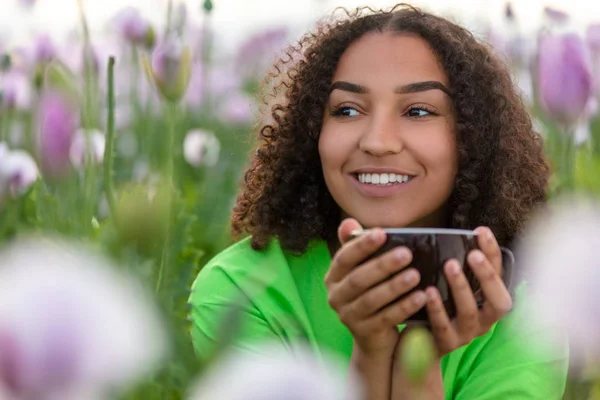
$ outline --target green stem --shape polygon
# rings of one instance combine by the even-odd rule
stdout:
[[[169,0],[168,3],[167,10],[166,23],[165,32],[164,36],[167,37],[171,31],[172,25],[173,2],[174,1],[170,0]]]
[[[212,110],[212,99],[210,95],[210,76],[209,76],[211,65],[211,31],[210,27],[211,19],[211,10],[204,10],[204,21],[202,31],[202,66],[203,64],[202,73],[202,79],[201,88],[203,103],[204,113],[208,118],[212,118],[213,115]]]
[[[570,190],[574,189],[574,169],[575,155],[574,134],[573,129],[566,128],[562,139],[561,158],[561,173],[563,180],[563,188],[570,191]]]
[[[115,105],[114,82],[114,75],[115,57],[110,55],[108,63],[108,90],[107,101],[108,105],[107,132],[106,143],[104,153],[104,177],[105,191],[111,215],[117,219],[116,212],[113,176],[113,153],[115,130],[114,126],[115,124]]]
[[[158,294],[163,280],[163,276],[166,275],[166,269],[169,264],[169,258],[172,212],[173,209],[172,200],[174,193],[174,160],[173,153],[177,119],[177,103],[168,102],[167,118],[168,120],[168,130],[164,152],[166,156],[164,171],[166,182],[166,189],[169,195],[167,218],[165,225],[165,237],[163,245],[160,264],[155,291]]]
[[[91,43],[88,23],[84,11],[83,0],[77,0],[78,12],[83,35],[83,51],[85,90],[84,98],[83,119],[85,136],[84,177],[84,191],[85,195],[84,210],[84,227],[90,226],[97,200],[95,196],[96,192],[94,184],[96,179],[96,169],[93,160],[90,130],[96,123],[94,100],[95,96],[95,89],[93,73]]]

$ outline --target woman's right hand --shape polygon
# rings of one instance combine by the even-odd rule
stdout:
[[[399,338],[398,326],[426,304],[426,294],[422,291],[416,291],[401,300],[396,299],[407,293],[417,285],[420,279],[419,273],[413,268],[406,268],[412,260],[412,253],[405,247],[399,247],[361,264],[361,262],[371,255],[385,243],[385,234],[381,229],[375,228],[355,239],[350,241],[351,232],[362,228],[356,220],[346,219],[340,225],[337,233],[342,247],[335,254],[325,279],[329,304],[337,313],[342,323],[348,327],[354,338],[354,344],[363,354],[375,356],[384,355],[393,355]]]

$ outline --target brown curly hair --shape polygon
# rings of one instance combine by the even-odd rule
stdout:
[[[297,44],[289,48],[267,76],[266,82],[269,92],[264,104],[271,104],[270,119],[258,125],[258,145],[253,154],[232,214],[232,232],[235,238],[244,233],[250,234],[253,248],[263,249],[271,238],[276,237],[284,249],[298,253],[304,252],[312,239],[322,239],[334,244],[342,212],[329,193],[324,180],[318,150],[318,141],[329,89],[338,61],[348,46],[368,32],[386,32],[415,34],[427,41],[445,68],[449,80],[456,120],[458,168],[454,190],[448,201],[449,227],[467,229],[485,225],[491,228],[501,245],[507,245],[513,240],[532,210],[545,201],[549,172],[544,156],[541,138],[533,129],[530,116],[511,78],[508,67],[485,43],[480,42],[467,30],[445,19],[404,4],[400,4],[387,11],[360,8],[351,13],[344,10],[344,18],[318,24],[317,30],[304,36]]]

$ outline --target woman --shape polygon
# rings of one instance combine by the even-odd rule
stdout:
[[[466,30],[442,18],[402,5],[388,11],[368,12],[363,9],[308,34],[278,62],[269,78],[273,103],[270,121],[259,127],[259,140],[232,215],[233,233],[250,235],[212,259],[198,276],[191,297],[194,345],[201,356],[208,357],[218,342],[231,305],[242,304],[241,325],[230,331],[230,346],[256,352],[258,342],[271,339],[292,350],[296,343],[307,341],[316,353],[333,352],[345,358],[364,377],[369,399],[411,399],[415,394],[396,362],[401,338],[398,328],[417,310],[426,307],[440,358],[428,376],[427,398],[484,399],[561,399],[566,375],[565,351],[542,353],[528,350],[510,327],[524,322],[500,276],[502,259],[498,245],[510,245],[535,207],[544,203],[548,177],[541,142],[504,64]],[[404,247],[363,263],[386,239],[379,228],[407,226],[478,229],[480,250],[469,253],[468,264],[482,284],[486,304],[478,308],[458,261],[450,260],[444,268],[459,311],[454,321],[448,318],[435,287],[397,299],[418,285],[419,273],[410,267],[411,253]],[[350,242],[350,232],[363,227],[372,228],[370,234]],[[544,334],[533,330],[528,335]]]

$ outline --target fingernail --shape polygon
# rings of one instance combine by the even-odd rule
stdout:
[[[460,272],[462,268],[460,266],[457,262],[452,262],[449,267],[449,271],[451,275],[458,275]]]
[[[485,258],[481,252],[475,251],[472,256],[473,261],[478,264],[483,262]]]
[[[408,250],[404,248],[398,248],[400,249],[396,249],[394,253],[394,257],[399,261],[401,261],[406,260],[409,256]]]
[[[413,270],[408,270],[410,271],[406,271],[403,275],[403,279],[405,283],[410,283],[416,280],[417,278],[417,272]]]
[[[374,230],[369,233],[369,240],[374,243],[378,242],[381,236],[381,232],[377,230]]]
[[[415,294],[413,300],[414,304],[418,305],[422,304],[426,301],[426,297],[427,297],[423,292],[419,292]]]
[[[427,292],[427,298],[428,302],[432,303],[436,301],[437,297],[437,296],[434,290],[430,290],[428,291]]]

